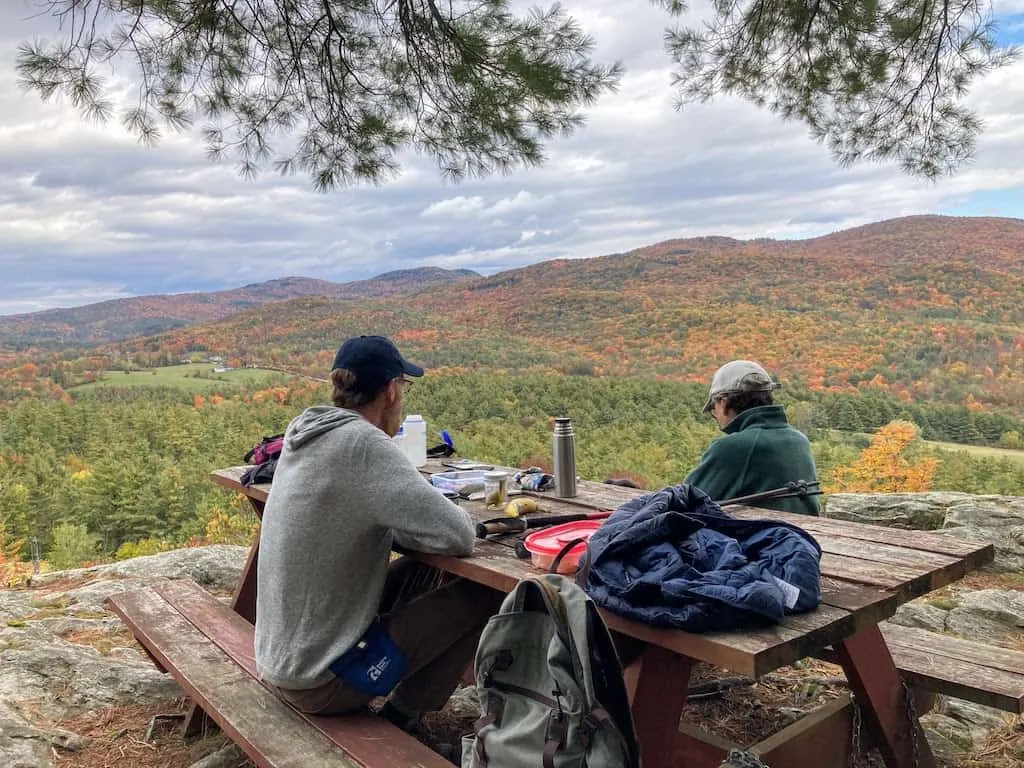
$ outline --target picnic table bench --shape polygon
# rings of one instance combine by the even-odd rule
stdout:
[[[816,768],[845,768],[855,728],[855,706],[889,768],[932,768],[936,764],[913,711],[893,656],[902,656],[894,640],[891,651],[882,624],[901,604],[950,583],[994,559],[993,545],[938,535],[736,506],[729,513],[743,518],[769,518],[794,523],[811,533],[822,547],[822,603],[814,612],[788,617],[775,626],[699,634],[651,627],[604,611],[603,616],[611,629],[644,642],[641,657],[627,669],[627,681],[645,764],[659,768],[712,768],[735,746],[682,720],[692,668],[701,662],[756,678],[807,657],[831,652],[844,671],[853,694],[829,704],[755,745],[744,745],[773,768],[807,768],[807,755],[813,751]],[[462,558],[414,553],[410,555],[449,573],[507,592],[522,579],[538,573],[529,562],[518,559],[511,548],[494,541],[478,541],[473,556]],[[546,493],[534,494],[551,513],[614,508],[645,491],[581,481],[575,499],[557,499]],[[234,633],[254,620],[259,539],[253,545],[232,604]],[[235,467],[212,472],[211,480],[247,497],[260,517],[271,489],[269,485],[243,486],[240,479],[247,467]],[[202,687],[189,691],[220,725],[238,726],[219,707],[224,703],[202,698]],[[215,633],[211,627],[226,619],[181,614],[200,634]],[[358,752],[355,736],[345,732],[333,741],[347,756]],[[478,503],[465,501],[462,506],[478,520],[494,515]],[[376,761],[358,763],[374,768],[413,763]],[[908,677],[910,683],[935,682],[940,675]],[[445,469],[432,459],[422,471],[427,475]],[[243,657],[227,655],[229,662],[246,670]],[[165,640],[155,638],[149,641],[158,649]]]
[[[323,765],[344,768],[382,768],[386,766],[410,766],[416,768],[451,768],[451,763],[391,723],[370,713],[342,717],[317,717],[298,712],[266,688],[256,677],[252,624],[194,582],[183,580],[137,590],[111,598],[109,603],[162,670],[171,672],[186,693],[260,768],[312,768]]]

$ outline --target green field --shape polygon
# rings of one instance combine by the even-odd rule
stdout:
[[[195,392],[206,392],[224,388],[224,384],[233,385],[242,385],[265,381],[270,377],[283,375],[278,372],[265,369],[237,369],[219,373],[214,373],[215,364],[207,362],[186,364],[127,372],[109,371],[99,380],[72,387],[72,391],[80,391],[103,386],[171,386]]]
[[[973,456],[1000,459],[1008,459],[1024,465],[1024,450],[960,444],[956,443],[935,441],[924,441],[926,445],[932,446],[945,451],[964,451]]]

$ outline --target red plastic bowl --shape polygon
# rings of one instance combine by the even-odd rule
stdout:
[[[538,530],[528,535],[524,540],[524,545],[531,554],[531,561],[534,566],[545,571],[550,571],[552,562],[568,543],[576,539],[585,539],[572,548],[559,563],[557,573],[570,575],[576,572],[580,558],[586,550],[586,541],[602,524],[603,520],[585,520],[566,523]]]

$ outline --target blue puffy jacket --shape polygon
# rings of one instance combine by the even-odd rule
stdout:
[[[633,499],[616,510],[590,538],[583,576],[585,589],[598,605],[631,619],[653,625],[696,631],[730,630],[757,620],[778,622],[785,614],[813,610],[820,601],[820,547],[810,535],[795,526],[771,520],[738,520],[727,515],[704,492],[693,486],[683,484]]]

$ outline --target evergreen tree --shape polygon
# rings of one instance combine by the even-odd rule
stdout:
[[[261,2],[154,0],[45,0],[45,12],[60,22],[61,40],[22,45],[17,66],[24,83],[45,98],[62,93],[87,116],[103,119],[112,113],[111,89],[98,70],[125,60],[118,71],[137,85],[141,100],[122,117],[126,126],[146,142],[158,141],[163,124],[178,129],[206,119],[204,135],[211,154],[236,156],[245,175],[270,165],[308,173],[320,190],[359,181],[380,181],[396,170],[398,151],[409,147],[434,158],[444,173],[454,178],[542,162],[544,141],[580,125],[578,110],[618,83],[619,67],[591,61],[592,42],[558,6],[522,14],[508,0],[269,0]],[[908,172],[929,177],[952,171],[972,155],[981,122],[961,101],[973,79],[1005,63],[1010,55],[996,47],[992,20],[980,0],[879,0],[875,2],[806,3],[801,0],[729,0],[714,3],[711,18],[666,34],[682,102],[705,101],[717,95],[737,95],[807,125],[843,164],[865,159],[895,160]],[[687,9],[681,0],[655,0],[676,17]]]

